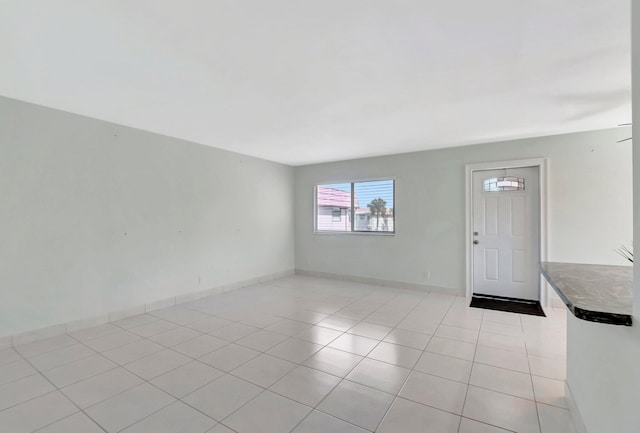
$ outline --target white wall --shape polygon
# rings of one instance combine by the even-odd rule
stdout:
[[[306,166],[296,167],[296,268],[302,270],[390,280],[443,287],[462,294],[465,286],[465,164],[479,162],[540,157],[549,157],[549,189],[548,260],[584,263],[627,264],[612,251],[622,243],[629,245],[632,239],[631,142],[615,143],[631,134],[629,127],[614,129],[495,143]],[[313,234],[313,188],[314,184],[391,177],[396,177],[396,236]]]
[[[286,166],[0,97],[0,336],[8,335],[83,318],[238,281],[290,270],[294,268],[293,213],[293,168]]]
[[[570,388],[580,415],[588,433],[614,432],[619,433],[638,433],[640,429],[640,412],[637,407],[640,400],[640,319],[637,308],[633,318],[634,326],[628,327],[602,324],[584,321],[568,313],[567,328],[567,382]],[[640,294],[636,291],[636,299]]]
[[[637,433],[640,429],[640,412],[637,407],[640,400],[640,267],[634,265],[634,323],[632,327],[623,327],[590,323],[569,316],[567,334],[568,344],[567,381],[575,399],[575,403],[588,433],[612,432],[621,433]],[[633,1],[632,8],[632,49],[633,109],[633,136],[640,137],[640,7]],[[640,139],[633,142],[633,183],[636,187],[633,192],[634,214],[634,245],[640,245],[640,187]]]
[[[636,3],[632,5],[632,74],[633,92],[632,96],[633,118],[633,123],[632,132],[636,137],[640,137],[640,6]],[[636,187],[634,189],[634,244],[640,246],[640,140],[636,140],[633,144],[633,183]],[[634,311],[636,322],[635,344],[640,346],[640,311],[640,266],[634,266]],[[640,380],[633,384],[640,391]],[[634,359],[640,359],[639,355]]]

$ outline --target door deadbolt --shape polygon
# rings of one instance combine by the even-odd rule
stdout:
[[[472,234],[475,236],[478,236],[479,233],[476,231]]]

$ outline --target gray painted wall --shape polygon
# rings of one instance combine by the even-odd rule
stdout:
[[[0,277],[0,336],[8,335],[101,314],[238,281],[294,269],[293,171],[291,167],[0,97]]]
[[[549,200],[548,243],[549,260],[584,263],[627,264],[612,251],[621,243],[629,244],[632,238],[631,142],[615,143],[631,134],[629,127],[607,130],[527,139],[340,162],[296,167],[296,269],[389,280],[443,287],[462,294],[465,286],[465,164],[481,162],[540,157],[549,157]],[[387,177],[396,177],[396,236],[383,236],[348,234],[330,235],[313,233],[313,186],[319,183]]]

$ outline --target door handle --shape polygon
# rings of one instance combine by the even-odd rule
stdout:
[[[479,244],[479,241],[478,240],[474,240],[473,243],[475,245]]]

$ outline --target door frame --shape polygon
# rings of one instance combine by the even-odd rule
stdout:
[[[470,298],[473,294],[473,250],[472,246],[473,238],[473,229],[472,225],[473,217],[473,173],[477,171],[531,167],[538,167],[539,171],[540,231],[540,261],[547,261],[547,227],[548,193],[547,189],[548,179],[548,158],[535,158],[477,163],[465,164],[465,241],[466,263],[466,297]],[[544,307],[548,307],[548,288],[545,281],[541,276],[540,281],[540,304]]]

